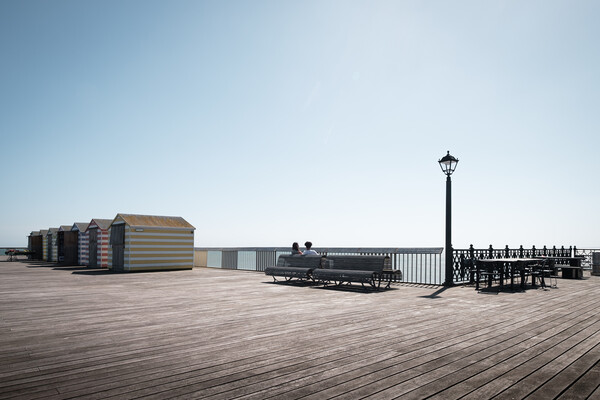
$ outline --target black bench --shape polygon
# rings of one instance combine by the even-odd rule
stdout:
[[[565,279],[582,279],[583,277],[583,269],[581,266],[563,265],[559,264],[555,264],[554,268],[561,270],[562,278]]]
[[[359,282],[364,288],[366,283],[376,290],[379,289],[384,272],[391,277],[393,272],[391,269],[391,259],[387,256],[362,256],[340,255],[327,256],[324,268],[315,269],[312,274],[313,279],[321,281],[326,285],[331,282],[339,286],[346,283]],[[390,282],[388,280],[387,288]]]
[[[265,274],[273,277],[274,281],[277,281],[276,276],[283,277],[287,282],[295,278],[302,280],[313,280],[312,273],[317,268],[321,268],[324,262],[325,257],[310,255],[305,256],[299,255],[281,255],[278,259],[277,265],[268,267],[265,270]]]

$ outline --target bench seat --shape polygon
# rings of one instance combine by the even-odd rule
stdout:
[[[282,255],[278,258],[277,265],[267,267],[265,270],[265,274],[273,277],[274,281],[277,281],[276,277],[282,277],[288,281],[295,278],[302,280],[313,280],[313,270],[322,266],[324,258],[320,256]]]
[[[338,285],[355,282],[361,283],[364,288],[366,283],[375,289],[379,288],[383,277],[384,271],[391,271],[391,261],[389,257],[385,256],[371,256],[334,255],[327,256],[324,268],[316,269],[312,273],[313,279],[321,281],[326,285],[331,281]],[[390,280],[392,275],[388,273]],[[389,287],[389,281],[386,287]]]
[[[364,283],[370,283],[373,278],[377,277],[377,273],[373,271],[344,270],[340,269],[318,269],[313,271],[313,278],[317,280],[321,280],[325,281],[327,280],[363,282]]]

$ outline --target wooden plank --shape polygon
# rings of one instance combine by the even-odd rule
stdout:
[[[588,398],[594,390],[600,386],[600,344],[597,345],[581,357],[577,359],[570,365],[564,369],[556,376],[534,393],[536,398],[548,397],[553,394],[555,398],[572,398],[581,399]],[[555,393],[559,393],[558,397]]]

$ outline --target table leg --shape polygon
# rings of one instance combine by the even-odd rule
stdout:
[[[511,291],[514,290],[514,279],[515,267],[514,263],[511,262],[510,271],[510,283]]]

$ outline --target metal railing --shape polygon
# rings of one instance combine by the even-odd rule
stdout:
[[[391,258],[392,268],[402,272],[403,282],[419,284],[441,285],[444,281],[442,257],[443,248],[332,248],[314,248],[320,255],[386,255]],[[195,248],[194,267],[203,267],[256,271],[264,271],[267,266],[276,265],[278,256],[292,253],[290,248],[274,247],[222,248]]]
[[[576,247],[574,247],[574,256],[581,257],[585,257],[582,261],[582,265],[584,269],[592,269],[592,257],[593,253],[597,253],[600,252],[600,248],[594,248],[580,249]]]
[[[530,258],[538,256],[546,256],[571,257],[575,255],[576,251],[573,247],[566,248],[563,246],[559,248],[555,246],[548,248],[544,245],[540,250],[534,246],[531,248],[524,248],[522,245],[518,248],[509,248],[507,244],[506,248],[494,249],[492,245],[485,249],[475,249],[472,244],[468,249],[453,249],[453,279],[454,283],[459,283],[468,282],[470,279],[469,271],[466,270],[463,260],[468,259],[484,259],[507,258]]]

